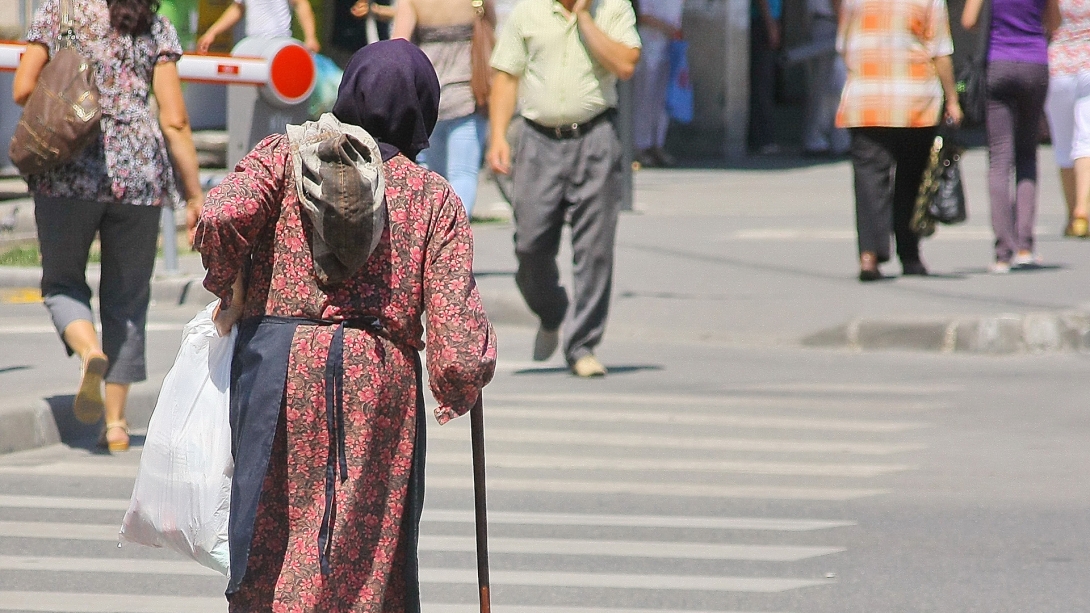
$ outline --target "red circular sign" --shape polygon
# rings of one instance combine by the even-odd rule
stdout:
[[[295,102],[307,96],[315,82],[316,76],[315,64],[309,52],[303,47],[296,44],[283,46],[273,57],[270,64],[270,88],[285,100]]]

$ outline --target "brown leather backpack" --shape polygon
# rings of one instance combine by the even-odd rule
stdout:
[[[9,147],[9,157],[23,175],[38,174],[51,169],[69,160],[94,141],[100,131],[99,91],[95,83],[93,65],[76,49],[76,40],[71,18],[71,0],[61,0],[60,44],[58,50],[42,70],[34,90],[28,99]]]

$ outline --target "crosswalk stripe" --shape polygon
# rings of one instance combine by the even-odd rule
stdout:
[[[221,573],[202,566],[192,561],[180,561],[124,558],[117,557],[111,558],[53,557],[0,555],[0,570],[47,572],[76,572],[168,575],[205,576],[224,577]]]
[[[26,325],[0,325],[0,335],[52,334],[56,334],[57,332],[55,327],[48,325],[42,325],[28,324]],[[158,322],[149,322],[146,327],[147,332],[176,332],[180,334],[183,328],[184,324],[180,323]]]
[[[802,579],[759,577],[652,575],[538,571],[496,571],[489,573],[492,585],[508,585],[583,588],[608,588],[638,590],[680,590],[773,593],[833,583],[833,581],[821,579]],[[426,583],[477,584],[476,570],[420,568],[421,581]]]
[[[223,597],[211,598],[92,593],[0,591],[0,610],[11,611],[29,611],[51,613],[218,613],[227,611],[227,602]],[[548,606],[515,606],[503,604],[501,609],[506,613],[745,613],[738,611],[709,611],[650,609],[566,607]],[[423,602],[423,613],[479,613],[479,604],[442,604]],[[502,604],[495,600],[494,604]]]
[[[0,495],[0,508],[5,507],[32,509],[77,509],[83,511],[127,511],[129,507],[129,501],[122,498],[73,498],[61,496],[18,496]]]
[[[828,547],[721,544],[651,541],[628,541],[494,537],[489,539],[489,553],[618,557],[756,561],[773,562],[791,562],[843,552],[844,548]],[[477,551],[474,537],[421,535],[420,546],[421,551],[472,552]]]
[[[486,393],[486,407],[499,403],[517,403],[537,406],[608,405],[695,406],[710,408],[749,407],[814,408],[824,409],[855,408],[875,409],[880,408],[907,409],[940,408],[952,406],[949,401],[935,399],[906,401],[876,400],[864,398],[830,398],[795,396],[770,396],[769,393],[845,394],[849,393],[890,395],[906,397],[932,396],[961,391],[961,386],[941,385],[924,389],[918,387],[899,385],[784,384],[780,385],[754,385],[735,388],[717,395],[704,396],[664,394],[573,394],[553,393],[531,394],[509,393]]]
[[[486,419],[539,419],[611,423],[636,423],[674,425],[720,426],[738,428],[892,433],[924,429],[928,424],[916,422],[828,419],[689,413],[675,411],[663,412],[639,410],[616,410],[596,408],[587,410],[557,408],[542,404],[538,407],[489,406],[486,413]]]
[[[7,521],[0,521],[0,537],[19,538],[54,539],[108,541],[118,542],[120,525],[66,523],[56,522]]]
[[[495,537],[489,541],[490,552],[499,553],[629,557],[706,559],[758,561],[794,561],[842,552],[842,548],[828,547],[747,545],[650,541],[614,541],[575,539],[551,539]],[[42,522],[0,521],[0,537],[35,538],[118,542],[119,526],[113,525]],[[461,552],[475,552],[475,540],[471,537],[423,535],[420,542],[420,551]]]
[[[652,528],[678,528],[801,532],[854,526],[857,522],[832,520],[728,517],[702,517],[590,514],[539,513],[531,512],[504,512],[488,511],[488,524],[571,526],[629,527]],[[474,519],[473,511],[430,509],[426,507],[422,516],[425,521],[463,523],[472,523]]]
[[[673,458],[611,458],[579,456],[558,456],[506,454],[493,452],[487,456],[487,466],[491,468],[546,469],[569,470],[605,470],[649,472],[672,471],[787,476],[844,477],[867,478],[909,470],[915,467],[898,464],[833,464],[688,460]],[[431,452],[427,459],[429,463],[452,465],[470,465],[472,459],[469,454]]]
[[[0,591],[0,610],[9,611],[26,611],[58,613],[227,613],[227,600],[221,596],[217,598],[95,593],[11,591]]]
[[[100,478],[135,479],[139,467],[135,464],[115,464],[72,462],[56,462],[47,464],[35,465],[8,465],[0,466],[0,475],[34,475],[64,477],[89,477]]]
[[[725,486],[713,484],[603,481],[492,478],[487,481],[488,490],[500,491],[595,494],[599,495],[624,494],[647,496],[670,496],[714,498],[832,501],[844,501],[890,493],[885,489],[793,487],[785,486]],[[429,488],[472,490],[473,483],[471,478],[436,476],[429,475],[426,483]]]
[[[828,580],[757,577],[662,575],[536,571],[496,571],[489,574],[492,585],[510,585],[556,587],[636,589],[647,590],[685,590],[772,593],[832,583]],[[0,556],[0,570],[50,572],[73,572],[205,576],[223,577],[218,573],[192,562],[181,562],[142,559],[15,556]],[[457,584],[477,584],[476,569],[420,568],[420,578],[423,583]]]
[[[666,516],[586,514],[489,511],[489,523],[499,525],[591,526],[616,527],[681,528],[799,532],[854,526],[856,522],[836,520],[767,518]],[[0,508],[34,508],[126,511],[130,501],[123,499],[105,499],[34,496],[0,496]],[[471,510],[437,509],[425,507],[422,521],[441,523],[474,523],[474,514]]]
[[[485,439],[497,442],[607,446],[699,450],[738,451],[780,453],[822,453],[868,455],[887,455],[925,449],[924,445],[909,443],[880,443],[844,441],[690,437],[649,434],[605,432],[500,428],[486,428]],[[431,428],[428,433],[429,439],[442,440],[465,440],[467,428]]]
[[[501,609],[505,613],[746,613],[739,611],[711,611],[651,609],[568,607],[550,606],[545,607],[539,606],[515,606],[503,604]],[[479,604],[445,604],[423,603],[423,613],[479,613]]]

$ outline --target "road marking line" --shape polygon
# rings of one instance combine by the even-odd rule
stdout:
[[[120,525],[67,523],[55,522],[7,521],[0,521],[0,537],[19,538],[52,539],[103,541],[118,542]]]
[[[505,454],[492,452],[487,457],[487,468],[578,470],[603,470],[657,472],[671,471],[784,476],[799,476],[867,478],[915,469],[911,465],[878,464],[832,464],[765,462],[711,461],[668,458],[612,458]],[[440,453],[432,452],[427,455],[429,463],[452,465],[470,465],[472,458],[466,453]]]
[[[552,587],[635,589],[648,590],[712,591],[773,593],[808,587],[830,584],[834,581],[823,580],[758,577],[655,575],[581,573],[533,571],[495,571],[489,574],[492,585],[545,586]],[[421,568],[420,572],[421,582],[429,583],[477,584],[476,570]]]
[[[44,557],[34,556],[10,556],[0,555],[0,570],[43,572],[73,572],[201,576],[212,576],[224,578],[222,574],[192,561],[181,561],[123,558]]]
[[[772,562],[791,562],[843,552],[844,548],[830,547],[753,545],[650,541],[625,541],[570,539],[493,537],[489,539],[489,553],[618,557],[753,561]],[[422,535],[419,548],[423,551],[462,552],[476,552],[476,542],[474,537]]]
[[[886,421],[806,419],[783,417],[707,414],[668,412],[654,412],[629,409],[625,410],[596,409],[590,410],[564,409],[543,405],[539,407],[498,407],[493,405],[488,408],[488,419],[539,419],[613,423],[617,422],[678,425],[712,425],[741,428],[892,433],[927,428],[930,424],[915,422],[892,422]]]
[[[39,289],[27,287],[25,288],[14,288],[0,289],[0,303],[11,304],[30,304],[42,302],[42,297]]]
[[[534,606],[514,606],[503,604],[501,609],[505,613],[746,613],[738,611],[709,611],[650,609],[593,608],[581,607],[575,608],[550,606],[546,607]],[[427,613],[479,613],[479,604],[435,604],[423,602],[423,610]]]
[[[912,443],[880,443],[845,441],[801,440],[752,438],[714,438],[614,432],[500,428],[490,427],[486,433],[487,440],[501,442],[623,447],[714,450],[783,453],[819,453],[873,455],[888,455],[925,449],[924,445]],[[431,428],[428,432],[428,438],[436,440],[466,440],[468,424],[457,427]]]
[[[491,552],[501,553],[660,558],[680,558],[788,562],[842,552],[843,548],[802,546],[778,546],[649,541],[608,541],[577,539],[544,539],[513,537],[493,537],[489,543]],[[118,542],[118,526],[114,525],[43,522],[0,521],[0,537]],[[463,552],[476,552],[474,538],[431,534],[422,536],[420,544],[421,551]]]
[[[611,394],[514,394],[500,393],[487,395],[490,407],[498,403],[516,403],[533,406],[550,405],[634,405],[723,408],[737,407],[750,408],[764,407],[815,410],[879,410],[916,411],[949,408],[955,406],[950,402],[942,399],[926,400],[875,400],[855,398],[821,398],[797,396],[768,396],[769,392],[794,392],[807,391],[788,387],[751,386],[726,391],[717,396],[702,396]],[[888,386],[864,388],[857,386],[839,386],[840,392],[828,385],[820,390],[810,390],[809,393],[870,393],[905,396],[910,395],[907,386]],[[936,398],[947,392],[960,391],[960,387],[943,386],[935,392]],[[924,395],[930,393],[917,390],[914,395]]]
[[[41,334],[56,334],[56,328],[50,325],[32,324],[27,325],[0,325],[0,335]],[[184,323],[151,322],[147,324],[146,331],[151,332],[167,332],[172,331],[181,333]]]
[[[227,601],[223,598],[152,596],[127,594],[32,592],[0,591],[0,610],[59,613],[227,613]],[[711,611],[644,609],[521,606],[501,605],[504,613],[745,613],[737,611]],[[422,609],[428,613],[479,613],[479,604],[449,604],[429,603],[425,601]]]
[[[154,596],[134,594],[121,594],[54,592],[0,591],[0,610],[11,611],[27,611],[55,613],[226,613],[228,609],[226,599],[222,597],[214,598],[170,596]]]
[[[89,498],[67,497],[30,496],[0,495],[0,507],[13,508],[40,508],[86,510],[127,511],[130,500],[122,499]]]
[[[135,479],[138,471],[138,465],[64,462],[56,462],[54,463],[30,466],[16,465],[0,466],[0,475],[37,475],[63,477],[85,477]]]
[[[520,525],[631,527],[696,529],[738,530],[801,532],[854,526],[857,522],[838,520],[771,518],[665,516],[593,514],[571,514],[492,511],[488,514],[489,524]],[[27,496],[1,496],[0,508],[35,508],[126,511],[130,502],[125,499],[98,499],[63,497]],[[434,509],[426,507],[422,518],[424,522],[474,524],[474,514],[473,510]],[[117,535],[115,530],[111,540]]]
[[[802,532],[854,526],[857,522],[834,520],[770,518],[664,516],[596,514],[568,514],[488,511],[489,524],[572,526],[634,527],[643,528],[678,528]],[[430,509],[426,507],[423,513],[423,521],[461,523],[474,523],[473,511]]]
[[[490,490],[501,491],[609,495],[620,494],[651,496],[680,496],[687,497],[786,500],[845,501],[891,493],[886,489],[814,488],[778,486],[725,486],[713,484],[604,481],[585,481],[563,480],[488,478],[487,486]],[[471,491],[473,486],[472,478],[437,476],[428,475],[427,480],[428,487]]]

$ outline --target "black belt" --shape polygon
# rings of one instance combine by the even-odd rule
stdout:
[[[572,123],[554,127],[546,126],[524,118],[526,125],[545,136],[555,140],[565,140],[577,138],[583,136],[587,133],[596,125],[604,121],[611,120],[616,110],[611,108],[581,123]]]

